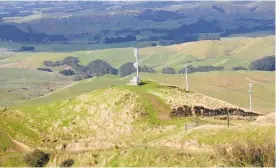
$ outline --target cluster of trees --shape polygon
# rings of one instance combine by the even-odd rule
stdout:
[[[224,70],[224,67],[220,66],[197,66],[199,67],[188,66],[187,69],[187,73],[202,72],[216,71],[220,71]],[[184,68],[180,70],[179,73],[185,73],[185,68]]]
[[[104,41],[105,44],[120,43],[125,42],[136,41],[136,36],[134,35],[129,35],[125,37],[119,37],[121,36],[117,37],[111,38],[106,37]]]
[[[264,57],[251,62],[249,66],[249,69],[252,70],[267,71],[275,71],[275,56],[266,56],[268,57]]]
[[[17,51],[34,51],[36,49],[32,46],[23,46]]]
[[[113,68],[110,64],[105,61],[97,59],[92,61],[88,64],[85,66],[79,64],[79,59],[76,57],[70,56],[63,59],[65,60],[59,61],[54,61],[56,62],[50,61],[44,61],[43,65],[47,66],[52,67],[64,65],[68,65],[73,69],[60,70],[62,71],[58,72],[66,76],[70,76],[75,75],[74,80],[82,80],[87,78],[91,78],[95,76],[101,76],[107,74],[119,75],[122,77],[124,77],[136,72],[136,67],[135,69],[133,65],[134,63],[133,62],[129,62],[122,65],[119,69]],[[139,65],[139,72],[143,72],[154,73],[156,72],[153,68],[145,66],[140,67]],[[45,70],[50,68],[39,68],[39,70]]]
[[[60,73],[66,76],[68,76],[75,75],[74,81],[75,80],[80,80],[93,77],[96,76],[101,76],[107,74],[112,74],[116,75],[118,74],[118,70],[114,68],[109,64],[106,62],[102,60],[97,60],[91,61],[88,65],[84,66],[79,64],[79,59],[76,57],[70,56],[61,61],[51,62],[53,61],[44,61],[43,65],[52,67],[55,66],[68,65],[73,69],[61,70]]]
[[[202,72],[216,71],[220,71],[224,70],[224,67],[220,66],[197,66],[199,67],[188,66],[187,69],[187,73]],[[162,69],[162,73],[167,74],[175,74],[177,73],[175,69],[171,67],[166,67]],[[179,71],[178,73],[185,73],[185,68],[184,68],[180,70]]]
[[[96,76],[100,76],[106,74],[116,74],[114,75],[118,74],[118,70],[114,68],[108,63],[102,60],[96,59],[98,60],[95,60],[91,62],[87,65],[86,66],[86,72],[88,72],[90,74],[95,74]]]
[[[127,62],[129,63],[126,63],[120,66],[119,71],[119,75],[122,77],[124,77],[132,74],[136,72],[137,71],[135,67],[132,65],[135,63],[131,62]],[[157,72],[153,69],[154,68],[148,67],[144,65],[143,67],[138,66],[140,67],[138,67],[139,71],[140,72],[144,72],[153,73]]]

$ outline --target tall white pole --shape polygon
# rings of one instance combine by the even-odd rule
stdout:
[[[249,102],[250,100],[249,104],[250,102],[250,108],[249,106],[251,112],[252,110],[252,84],[249,84]]]
[[[187,70],[187,66],[189,65],[185,65],[185,69],[186,79],[186,90],[188,93],[189,90],[188,81]]]
[[[137,73],[137,80],[139,77],[139,62],[138,64],[139,51],[137,47],[137,54],[136,58],[137,68],[136,67]]]

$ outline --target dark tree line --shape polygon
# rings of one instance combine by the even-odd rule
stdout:
[[[104,41],[105,44],[117,43],[128,42],[132,41],[136,41],[136,36],[132,35],[129,35],[125,37],[119,37],[121,36],[117,37],[111,38],[106,37]]]
[[[247,68],[240,66],[235,66],[237,67],[232,67],[233,72],[234,71],[247,70]]]
[[[187,73],[202,72],[216,71],[220,71],[224,70],[224,67],[220,66],[197,66],[199,67],[188,66],[187,69]],[[180,70],[179,73],[185,73],[185,68],[184,68]]]

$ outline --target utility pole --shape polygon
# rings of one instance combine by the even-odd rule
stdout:
[[[185,68],[186,80],[186,90],[188,93],[189,90],[188,81],[187,70],[187,66],[189,65],[185,64]]]
[[[252,85],[254,84],[249,84],[249,100],[250,106],[249,104],[250,112],[252,112]]]

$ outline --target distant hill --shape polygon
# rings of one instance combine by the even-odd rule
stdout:
[[[24,42],[34,42],[38,43],[47,42],[63,42],[68,40],[67,38],[62,35],[47,35],[43,33],[35,33],[29,32],[27,33],[23,31],[15,26],[14,25],[0,24],[0,39],[4,40],[5,41]]]
[[[11,27],[15,26],[21,30],[28,32],[27,36],[33,36],[32,40],[39,37],[37,36],[47,35],[50,41],[65,41],[93,43],[110,44],[131,41],[164,41],[175,44],[192,41],[204,40],[197,34],[202,33],[210,34],[217,33],[213,39],[217,39],[235,34],[240,34],[267,30],[274,31],[275,29],[274,2],[250,2],[240,3],[220,1],[188,2],[183,1],[166,3],[162,2],[146,3],[148,2],[131,2],[126,2],[74,2],[67,4],[60,2],[37,2],[36,5],[26,2],[27,6],[15,2],[13,6],[4,5],[7,12],[2,14],[3,22]],[[30,38],[19,38],[28,42]],[[18,40],[13,38],[9,37],[10,40]],[[21,10],[16,13],[13,10]],[[35,33],[38,35],[33,35],[28,33]],[[10,30],[15,33],[16,30]]]

